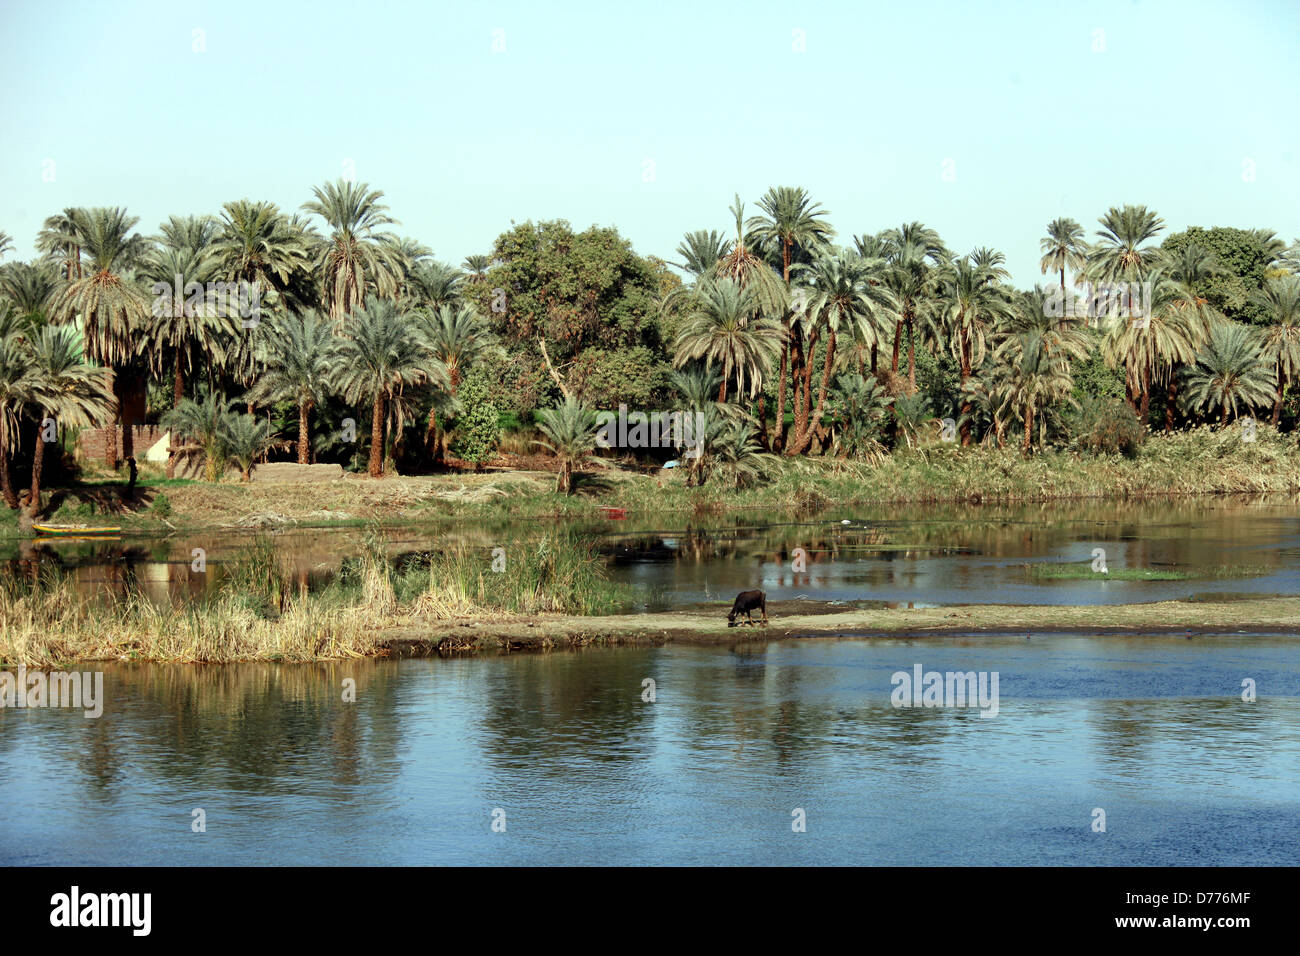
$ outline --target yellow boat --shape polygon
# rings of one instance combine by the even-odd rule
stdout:
[[[100,538],[118,536],[121,532],[120,526],[85,526],[63,525],[33,524],[34,531],[45,536],[63,538]]]

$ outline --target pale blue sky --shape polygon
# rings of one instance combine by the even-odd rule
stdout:
[[[359,178],[384,191],[401,233],[421,240],[446,261],[485,251],[512,220],[554,218],[616,226],[641,252],[671,259],[683,232],[698,228],[730,229],[727,207],[736,191],[750,206],[772,184],[802,184],[829,209],[841,239],[916,219],[936,228],[956,251],[989,244],[1005,251],[1018,284],[1039,281],[1037,241],[1050,218],[1072,215],[1091,233],[1107,206],[1131,202],[1155,207],[1174,231],[1194,224],[1273,228],[1288,241],[1300,235],[1300,129],[1295,102],[1300,51],[1300,4],[1293,0],[1227,2],[953,3],[563,3],[242,2],[85,2],[0,0],[0,143],[0,228],[14,236],[17,257],[28,257],[42,218],[68,205],[125,205],[151,234],[167,214],[214,212],[230,198],[269,199],[292,211],[351,160]],[[195,29],[205,30],[206,51],[193,52]],[[504,30],[505,52],[492,51],[497,29]],[[43,182],[46,160],[54,160],[54,182]]]

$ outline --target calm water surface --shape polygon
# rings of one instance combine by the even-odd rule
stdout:
[[[773,602],[797,598],[843,602],[869,600],[934,605],[984,603],[1064,605],[1128,603],[1177,599],[1228,600],[1238,597],[1300,593],[1300,503],[1288,497],[1253,499],[1193,498],[1143,502],[1090,501],[1019,505],[839,508],[802,518],[763,514],[596,522],[579,528],[596,540],[614,580],[631,585],[637,601],[632,611],[730,600],[740,589],[763,587]],[[127,538],[118,542],[0,542],[0,561],[29,574],[44,566],[61,568],[94,593],[140,592],[167,601],[214,585],[226,564],[254,541],[249,533],[207,531]],[[487,565],[496,546],[512,551],[555,525],[541,521],[508,524],[395,529],[384,532],[394,561],[451,546],[480,550]],[[337,529],[289,529],[269,539],[307,583],[325,581],[362,550],[365,530]],[[1051,562],[1089,570],[1095,548],[1105,549],[1108,567],[1176,570],[1193,574],[1189,580],[1121,581],[1097,575],[1085,580],[1034,580],[1027,566]],[[213,573],[191,574],[193,548],[203,548]],[[793,572],[795,549],[805,551],[806,572]],[[1246,576],[1215,574],[1223,566],[1251,569]]]
[[[710,648],[677,646],[451,660],[211,667],[125,665],[107,670],[105,715],[90,721],[74,710],[0,711],[0,863],[7,864],[1102,864],[1300,864],[1300,660],[1292,637],[1128,638],[1057,636],[1009,638],[785,642]],[[896,709],[890,705],[891,674],[920,663],[928,670],[998,671],[1001,711],[991,719],[960,709]],[[191,832],[193,809],[206,810],[207,833]],[[1105,809],[1107,833],[1091,831],[1093,808]],[[795,807],[807,813],[807,833],[791,832]],[[1259,700],[1241,701],[1244,678],[1257,682]],[[356,679],[356,703],[342,702],[343,680]],[[641,701],[644,678],[656,681],[656,702]],[[506,833],[490,829],[496,808],[505,810]]]

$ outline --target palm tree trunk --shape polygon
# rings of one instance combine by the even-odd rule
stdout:
[[[873,377],[877,377],[878,361],[878,343],[872,345],[871,350],[871,373]]]
[[[1170,375],[1170,379],[1167,387],[1166,398],[1166,418],[1165,429],[1166,433],[1172,433],[1174,424],[1175,410],[1177,395],[1177,383],[1176,370],[1171,368]]]
[[[914,394],[916,390],[915,338],[913,318],[909,315],[907,320],[909,367],[909,385],[912,393]]]
[[[1022,453],[1026,455],[1030,453],[1032,438],[1032,432],[1034,413],[1032,406],[1026,404],[1025,409],[1025,425],[1024,436],[1022,446]]]
[[[371,445],[368,472],[370,477],[378,478],[382,476],[383,462],[384,396],[381,392],[375,399],[372,423]]]
[[[173,409],[179,408],[184,398],[184,382],[181,363],[181,357],[178,350],[175,360],[173,384]],[[176,454],[169,448],[165,474],[168,479],[175,478]],[[178,443],[173,437],[169,442],[169,446],[174,446]]]
[[[39,512],[40,490],[44,455],[46,443],[38,430],[34,451],[29,499],[27,506],[28,513],[33,517]]]
[[[310,427],[309,423],[310,403],[304,401],[299,403],[298,462],[301,465],[309,464],[310,440]]]
[[[0,439],[0,492],[3,496],[4,501],[9,508],[15,510],[19,509],[19,501],[13,489],[11,480],[9,455],[4,442]]]
[[[894,335],[891,370],[894,375],[897,375],[899,364],[901,338],[903,327],[903,321],[900,317],[896,322],[895,337]]]
[[[1140,424],[1145,425],[1149,414],[1151,372],[1150,365],[1145,363],[1142,370],[1141,389],[1140,420]]]
[[[727,370],[724,368],[722,379],[719,389],[717,401],[720,404],[726,402],[727,376]]]
[[[1066,329],[1067,319],[1065,311],[1066,306],[1065,291],[1065,272],[1064,263],[1061,264],[1060,271],[1061,309],[1062,309],[1059,327],[1062,330]]]
[[[1279,367],[1277,377],[1276,396],[1271,418],[1271,425],[1276,428],[1280,419],[1280,414],[1283,402],[1285,384],[1285,380]]]
[[[833,329],[830,334],[818,395],[817,405],[811,416],[805,415],[805,425],[795,441],[789,448],[787,454],[796,455],[803,453],[808,447],[824,413],[825,400],[828,390],[830,371],[834,360],[836,337]],[[810,381],[805,389],[810,398],[811,392]],[[808,368],[811,375],[813,364],[810,360]]]
[[[964,387],[971,374],[971,365],[967,330],[962,326],[960,335],[961,341],[960,347],[961,357],[960,382],[963,387],[963,394],[965,394]],[[961,410],[962,423],[960,427],[960,443],[963,448],[969,446],[971,438],[971,431],[969,417],[972,404],[968,401],[964,401]]]
[[[774,451],[779,451],[783,443],[784,420],[787,383],[790,325],[787,319],[785,323],[786,342],[782,344],[780,362],[779,383],[777,396],[776,417],[771,446]]]

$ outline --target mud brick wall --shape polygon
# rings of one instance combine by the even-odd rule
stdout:
[[[103,461],[105,457],[108,429],[85,429],[78,435],[78,450],[83,460]],[[166,430],[156,425],[132,426],[136,460],[142,460],[145,452],[165,434]],[[121,458],[123,454],[123,434],[121,429],[115,429],[117,457]]]

